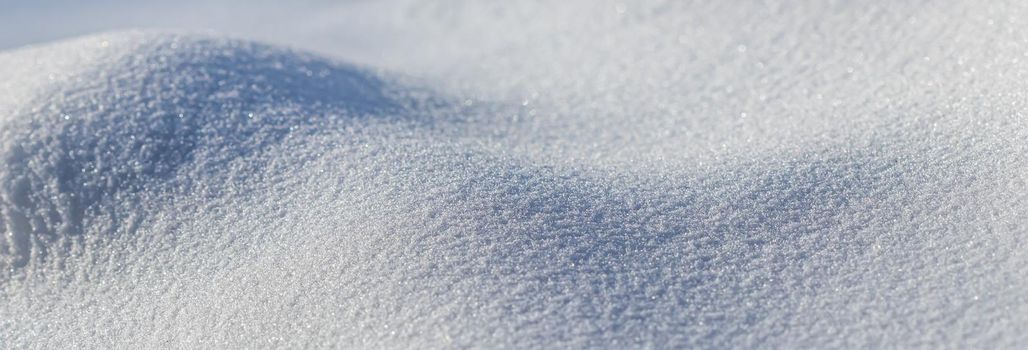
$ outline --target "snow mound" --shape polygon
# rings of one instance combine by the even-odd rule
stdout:
[[[400,108],[399,101],[387,96],[386,84],[370,72],[312,56],[250,43],[197,36],[132,33],[133,34],[94,36],[48,47],[10,54],[3,58],[9,68],[37,56],[37,64],[45,67],[6,73],[8,81],[27,81],[34,89],[20,88],[20,103],[5,105],[11,111],[0,123],[0,229],[6,234],[0,252],[6,264],[23,265],[32,252],[60,237],[81,234],[90,221],[113,213],[103,213],[112,203],[129,200],[140,192],[160,192],[193,185],[188,182],[213,175],[237,157],[259,152],[284,138],[321,129],[333,129],[352,119],[386,115]],[[77,62],[38,63],[38,57],[86,56]],[[102,64],[89,64],[102,56]]]
[[[438,97],[392,78],[295,51],[232,40],[173,34],[113,33],[0,55],[0,76],[6,79],[0,124],[0,209],[4,238],[0,340],[13,347],[105,347],[588,348],[716,348],[981,346],[1010,348],[1028,341],[1018,327],[1027,323],[1028,258],[1023,248],[1025,145],[1011,141],[1027,134],[999,105],[981,112],[991,124],[969,131],[974,120],[944,121],[946,109],[918,110],[920,98],[863,110],[867,129],[835,128],[815,112],[787,116],[794,125],[819,119],[818,128],[780,138],[758,125],[748,127],[768,145],[803,141],[805,147],[752,147],[750,157],[668,156],[711,141],[663,133],[659,126],[701,116],[672,112],[656,124],[623,128],[635,115],[533,101]],[[924,118],[908,125],[892,125],[910,114]],[[823,133],[839,138],[805,142]],[[653,158],[635,154],[657,149]]]

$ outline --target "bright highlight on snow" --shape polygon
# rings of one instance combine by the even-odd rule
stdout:
[[[0,36],[0,257],[0,348],[1023,348],[1028,342],[1028,254],[1025,249],[1028,214],[1028,170],[1025,8],[1019,3],[856,4],[620,2],[559,2],[380,1],[376,2],[229,5],[97,4],[110,17],[81,17],[20,37]],[[82,4],[8,5],[12,14],[45,18]]]

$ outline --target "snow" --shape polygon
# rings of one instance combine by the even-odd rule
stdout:
[[[1020,348],[1028,344],[1028,259],[1024,247],[1028,209],[1024,35],[1020,29],[1026,10],[1020,3],[864,3],[616,2],[494,3],[452,0],[277,4],[119,3],[6,4],[0,27],[35,25],[3,18],[75,17],[45,30],[1,31],[0,118],[0,346],[15,348],[268,347],[423,348]],[[178,29],[123,30],[85,35],[97,30],[153,26]],[[91,7],[76,17],[66,10]]]

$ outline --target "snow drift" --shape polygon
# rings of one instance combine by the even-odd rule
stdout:
[[[1023,250],[1026,196],[1023,97],[1015,76],[1019,51],[974,40],[1006,60],[975,53],[930,73],[921,52],[786,42],[801,49],[815,49],[811,60],[768,49],[792,38],[819,39],[803,30],[810,13],[834,13],[825,9],[779,10],[792,24],[754,21],[775,30],[673,38],[682,47],[639,47],[658,27],[719,28],[679,8],[611,6],[611,18],[549,27],[560,14],[578,9],[572,2],[511,36],[569,32],[610,34],[606,39],[574,45],[566,35],[490,66],[434,69],[417,79],[361,68],[305,52],[213,36],[130,32],[104,34],[0,53],[0,216],[3,301],[0,310],[0,342],[10,347],[350,347],[354,348],[465,347],[547,348],[1016,347],[1025,344],[1028,259]],[[924,41],[924,31],[883,13],[868,20]],[[697,4],[722,19],[761,19],[760,14]],[[578,48],[603,53],[624,46],[638,49],[622,55],[579,56]],[[518,68],[518,64],[557,57],[555,65]],[[845,36],[853,33],[832,21],[824,31]],[[958,51],[925,45],[935,58]],[[875,53],[847,63],[849,53],[869,50]],[[805,62],[846,63],[811,69]],[[678,23],[675,12],[698,22]],[[648,58],[684,57],[678,63]],[[603,57],[635,62],[608,64]]]
[[[342,119],[366,117],[370,113],[384,115],[391,109],[398,109],[397,103],[386,97],[382,82],[368,72],[303,55],[240,42],[160,36],[147,38],[137,34],[114,38],[114,48],[107,38],[93,38],[65,44],[71,47],[92,45],[103,56],[104,64],[68,75],[43,63],[42,70],[19,71],[9,80],[47,79],[51,84],[43,84],[22,104],[13,106],[3,128],[2,214],[0,224],[10,236],[1,247],[14,265],[20,265],[47,240],[82,233],[83,227],[116,201],[125,201],[136,192],[162,192],[174,187],[188,187],[204,173],[218,172],[235,158],[255,153],[291,135],[309,132],[311,128],[336,129]],[[21,54],[51,57],[74,53],[60,48],[47,48]],[[78,67],[89,65],[83,62],[70,65]]]

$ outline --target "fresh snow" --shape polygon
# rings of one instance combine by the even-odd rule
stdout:
[[[1022,348],[1028,345],[1028,230],[1028,123],[1028,55],[1027,8],[1019,3],[625,2],[587,1],[495,3],[457,0],[274,4],[203,3],[187,0],[178,5],[106,0],[91,4],[66,1],[0,5],[0,92],[0,348]],[[24,18],[51,18],[45,30]]]

